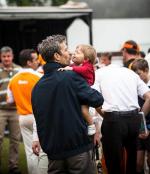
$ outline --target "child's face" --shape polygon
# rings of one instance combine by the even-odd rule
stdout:
[[[76,47],[76,49],[73,55],[72,56],[72,60],[74,63],[79,65],[83,63],[84,59],[84,55],[82,51],[81,47]]]
[[[137,70],[136,72],[145,83],[148,77],[148,71],[144,70],[146,71],[141,70]]]

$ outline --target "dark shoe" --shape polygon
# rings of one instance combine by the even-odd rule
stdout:
[[[21,174],[21,172],[18,168],[14,168],[9,170],[9,174]]]

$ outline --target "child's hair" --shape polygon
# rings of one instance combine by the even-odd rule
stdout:
[[[94,64],[97,56],[96,50],[90,45],[86,45],[82,44],[82,45],[77,46],[80,47],[84,55],[85,59],[87,59],[91,62],[90,63]]]
[[[144,59],[142,58],[138,58],[140,59],[135,59],[132,64],[131,69],[136,72],[138,71],[136,70],[140,70],[144,71],[149,70],[148,62]]]

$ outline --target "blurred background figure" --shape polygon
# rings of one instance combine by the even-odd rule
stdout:
[[[145,58],[146,55],[144,51],[139,51],[139,58]]]
[[[150,48],[149,48],[146,56],[145,57],[145,58],[147,61],[150,68]]]
[[[19,147],[20,133],[19,123],[15,105],[13,106],[8,105],[6,101],[7,87],[10,80],[19,70],[21,67],[13,63],[13,59],[14,57],[12,48],[8,47],[9,46],[5,46],[0,49],[0,57],[1,61],[0,66],[0,156],[1,158],[2,145],[4,134],[6,126],[7,124],[9,131],[10,142],[9,151],[9,161],[8,165],[9,169],[9,173],[14,174],[19,174],[20,172],[18,168]],[[1,161],[0,163],[1,165]]]
[[[139,57],[139,50],[140,52],[139,46],[136,42],[132,40],[127,40],[129,41],[126,41],[123,45],[122,49],[121,49],[123,57],[123,61],[124,67],[130,68],[132,64],[132,63],[135,59]]]
[[[110,64],[111,64],[112,55],[108,52],[103,52],[105,53],[101,53],[100,60],[100,64],[104,64],[106,66]]]
[[[38,81],[42,75],[36,71],[35,71],[38,67],[39,64],[38,59],[37,52],[33,49],[25,49],[20,52],[19,57],[19,61],[22,67],[23,67],[16,76],[14,76],[11,80],[8,85],[7,95],[7,102],[9,103],[13,103],[15,102],[17,107],[17,111],[19,115],[19,123],[24,144],[26,153],[28,170],[28,174],[38,174],[38,172],[41,174],[43,173],[39,172],[38,166],[39,160],[38,156],[34,155],[32,151],[33,130],[33,126],[34,118],[32,111],[31,100],[31,92],[34,86]]]

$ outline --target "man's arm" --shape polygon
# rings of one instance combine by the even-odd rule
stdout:
[[[6,99],[8,104],[14,104],[15,101],[14,100],[13,93],[10,87],[10,84],[8,84],[7,92],[7,96]]]
[[[34,154],[38,156],[39,156],[40,150],[41,149],[38,137],[37,133],[37,129],[35,120],[34,118],[33,125],[33,136],[32,149]]]
[[[145,101],[141,109],[142,113],[143,111],[145,116],[150,112],[150,91],[148,92],[146,92],[143,97]]]
[[[81,103],[81,104],[90,106],[95,108],[100,107],[103,103],[104,100],[101,94],[101,93],[94,89],[90,87],[87,83],[83,78],[76,74],[74,74],[73,79],[70,81],[74,84],[73,85],[76,89],[77,95]]]

